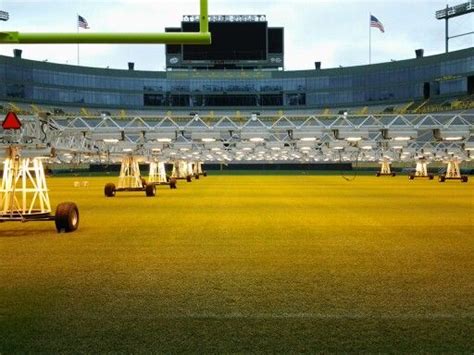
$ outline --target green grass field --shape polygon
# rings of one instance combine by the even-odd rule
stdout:
[[[72,200],[79,205],[81,216],[80,230],[73,234],[57,235],[53,223],[0,224],[0,353],[27,352],[237,352],[474,352],[474,191],[472,183],[421,181],[409,182],[406,177],[386,178],[362,176],[348,183],[339,176],[282,176],[212,176],[190,183],[180,182],[175,192],[161,186],[156,198],[147,198],[141,193],[118,194],[113,200],[103,197],[103,184],[117,179],[89,178],[90,188],[73,188],[73,182],[79,178],[49,178],[52,204]]]

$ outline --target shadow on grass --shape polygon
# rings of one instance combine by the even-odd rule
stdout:
[[[5,238],[41,238],[50,237],[52,233],[56,233],[54,222],[46,223],[46,227],[42,229],[38,228],[33,229],[29,228],[21,229],[9,229],[8,228],[3,229],[4,225],[6,228],[5,222],[1,223],[0,222],[0,226],[2,226],[2,230],[0,230],[0,239]],[[16,223],[21,224],[21,221]],[[15,223],[14,221],[10,223]]]

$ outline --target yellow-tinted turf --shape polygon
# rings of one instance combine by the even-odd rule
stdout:
[[[202,352],[283,352],[318,351],[419,352],[424,351],[473,352],[474,298],[474,272],[473,183],[425,181],[408,181],[407,177],[388,178],[360,177],[349,183],[337,176],[211,176],[191,183],[180,181],[176,192],[160,186],[156,198],[146,198],[144,193],[122,193],[111,199],[103,197],[104,178],[87,178],[90,188],[73,188],[74,178],[50,178],[49,183],[53,205],[68,200],[77,202],[81,215],[80,231],[72,234],[56,235],[54,223],[0,224],[0,352],[101,352],[105,351]]]

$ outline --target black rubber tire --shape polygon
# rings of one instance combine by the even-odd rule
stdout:
[[[153,184],[147,184],[145,188],[145,192],[147,197],[154,197],[156,194],[156,186]]]
[[[79,212],[76,204],[71,202],[66,202],[58,205],[56,209],[55,217],[55,222],[56,228],[58,233],[69,233],[74,231],[78,229],[79,223]]]
[[[177,189],[177,180],[175,178],[171,178],[170,177],[169,182],[170,189]]]
[[[207,177],[207,173],[205,170],[203,173],[204,178],[205,177]]]
[[[104,189],[104,193],[106,197],[115,197],[116,192],[116,188],[114,184],[113,183],[110,183],[106,184]]]
[[[396,173],[392,173],[392,175],[391,173],[392,177],[396,177]]]
[[[199,180],[200,179],[200,175],[198,174],[196,174],[195,177],[196,180]]]
[[[415,176],[413,175],[409,175],[409,180],[414,180],[415,178]]]
[[[192,182],[192,176],[187,176],[186,179],[187,182]]]
[[[429,180],[433,180],[434,179],[434,175],[433,174],[429,174],[428,176]]]
[[[438,181],[442,183],[444,183],[446,180],[445,176],[439,176]]]
[[[468,176],[462,176],[461,179],[462,184],[463,183],[467,183],[468,181]]]
[[[144,188],[147,186],[147,183],[145,179],[143,178],[141,178],[141,183]]]
[[[380,177],[382,175],[379,173],[380,172],[376,173],[376,177]]]

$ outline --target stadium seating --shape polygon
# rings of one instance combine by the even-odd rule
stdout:
[[[247,118],[256,113],[263,118],[268,117],[295,116],[311,116],[332,117],[346,113],[351,116],[407,114],[448,113],[474,113],[474,95],[469,96],[413,101],[402,103],[396,103],[392,105],[382,105],[330,108],[325,108],[286,110],[256,108],[252,110],[215,110],[194,108],[186,110],[174,109],[145,110],[100,108],[86,107],[49,105],[34,103],[12,102],[0,102],[0,112],[4,114],[11,111],[24,115],[33,115],[43,112],[48,112],[54,116],[65,117],[78,116],[86,118],[91,118],[103,116],[109,116],[118,118],[135,117],[160,117],[187,118],[191,115],[198,114],[209,119],[226,116],[236,118]]]

